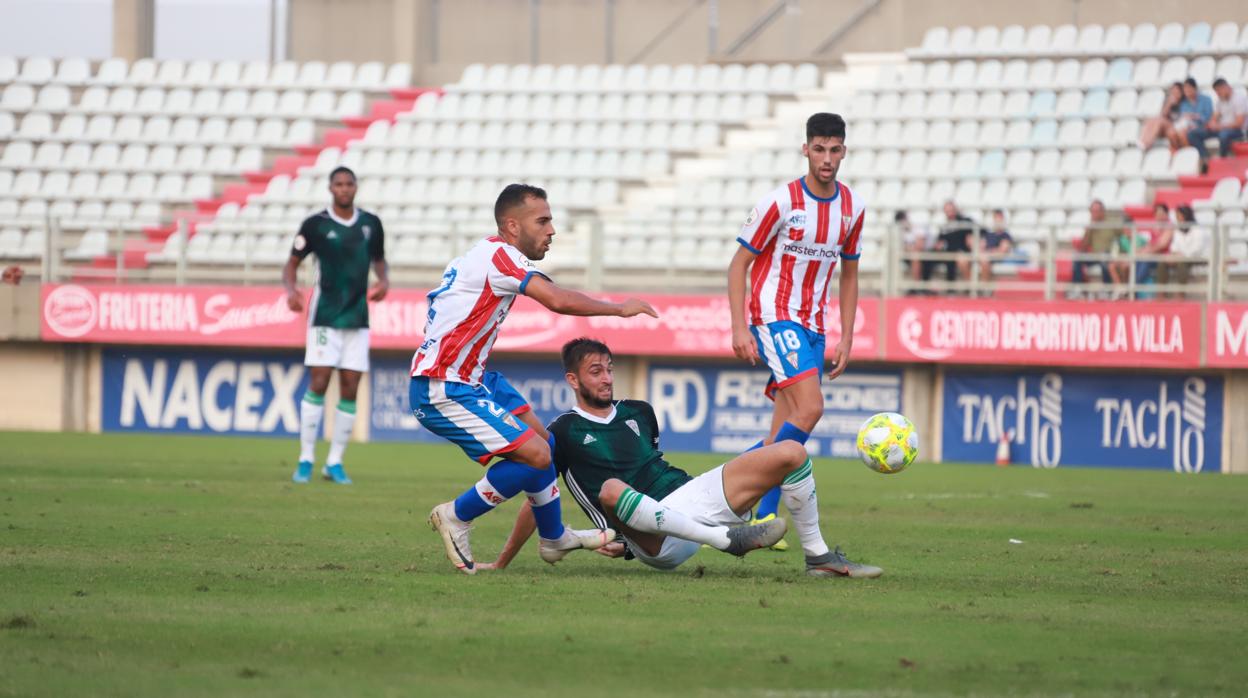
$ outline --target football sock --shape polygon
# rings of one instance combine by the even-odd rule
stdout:
[[[484,477],[457,497],[454,504],[456,517],[465,522],[470,521],[488,512],[498,505],[523,491],[530,490],[537,492],[547,489],[547,485],[554,482],[554,468],[539,470],[519,462],[503,459],[490,466]],[[538,519],[539,531],[543,530],[540,515],[535,506],[535,519]],[[558,538],[562,533],[561,527],[554,530],[554,538]],[[557,506],[557,496],[553,503]]]
[[[756,507],[755,519],[762,519],[778,513],[778,508],[781,498],[781,488],[777,486],[768,491],[759,501]],[[775,442],[791,440],[803,445],[808,441],[810,434],[786,421],[781,426],[777,432]],[[752,450],[762,445],[762,440]]]
[[[533,480],[524,487],[531,507],[540,537],[549,540],[556,540],[562,537],[565,529],[562,521],[559,490],[556,484],[557,473],[553,464],[543,470],[529,469],[535,472]]]
[[[503,459],[493,464],[479,481],[456,498],[455,503],[455,515],[462,521],[468,522],[488,512],[498,505],[519,493],[531,476],[532,469],[519,462]]]
[[[337,465],[342,463],[343,456],[352,432],[356,416],[356,401],[340,400],[337,406],[332,432],[331,443],[327,460],[327,465]]]
[[[300,408],[300,461],[315,462],[315,448],[321,428],[324,411],[324,396],[316,394],[309,389],[303,397]]]
[[[621,522],[638,531],[663,535],[668,535],[709,545],[721,550],[726,549],[730,542],[727,526],[708,526],[700,523],[682,513],[665,506],[651,498],[630,488],[626,488],[617,501],[614,509],[617,517]]]
[[[798,533],[802,548],[807,557],[813,557],[825,554],[829,549],[823,539],[819,526],[818,508],[815,481],[813,475],[812,461],[808,458],[798,469],[787,475],[781,486],[784,504],[789,511]]]

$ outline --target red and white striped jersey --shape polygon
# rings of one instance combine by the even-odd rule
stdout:
[[[517,295],[523,295],[530,280],[535,274],[545,277],[520,251],[499,237],[495,236],[480,241],[462,256],[451,261],[444,272],[441,285],[427,294],[428,312],[424,341],[413,357],[410,375],[470,384],[479,383],[487,357],[497,337],[499,330]]]
[[[833,197],[824,200],[811,194],[802,177],[776,189],[763,198],[751,212],[737,242],[757,255],[750,272],[751,289],[748,309],[751,326],[778,321],[792,321],[820,334],[825,334],[825,310],[829,285],[839,259],[858,260],[860,253],[860,238],[866,204],[840,181]]]

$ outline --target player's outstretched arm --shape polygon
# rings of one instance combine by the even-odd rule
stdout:
[[[730,263],[728,277],[728,291],[730,308],[733,352],[739,358],[750,361],[751,365],[755,365],[759,358],[755,341],[747,326],[744,309],[748,270],[757,255],[743,246],[738,248]]]
[[[856,310],[859,290],[858,279],[858,261],[854,259],[842,259],[839,271],[839,301],[841,321],[841,337],[833,351],[833,366],[828,375],[829,379],[834,379],[844,372],[847,366],[852,347],[854,325],[856,321]]]
[[[536,526],[530,503],[526,501],[521,507],[511,533],[495,561],[487,563],[478,563],[476,567],[480,570],[502,570],[511,562],[536,529]]]
[[[657,318],[658,314],[647,302],[634,298],[630,298],[621,303],[601,301],[581,293],[560,287],[542,276],[534,274],[524,290],[525,294],[554,312],[565,315],[580,316],[607,316],[632,317],[643,313]]]
[[[297,271],[302,259],[291,254],[282,270],[282,282],[285,289],[288,308],[294,312],[302,312],[304,308],[303,297],[297,286]]]

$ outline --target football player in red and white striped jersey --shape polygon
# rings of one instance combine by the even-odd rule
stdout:
[[[729,266],[729,293],[734,354],[754,364],[763,359],[772,373],[766,392],[775,402],[771,431],[757,446],[787,439],[804,443],[824,412],[821,382],[824,366],[827,296],[834,270],[839,265],[839,304],[841,336],[832,351],[831,380],[845,371],[852,343],[858,293],[858,262],[865,203],[836,177],[845,153],[846,122],[837,114],[817,113],[808,118],[803,153],[808,162],[808,173],[767,193],[749,214],[738,239],[740,246]],[[776,489],[759,504],[757,519],[775,515],[780,493]],[[807,557],[819,557],[827,550],[806,550]]]
[[[615,537],[613,531],[574,531],[563,526],[547,434],[523,396],[499,374],[484,368],[500,327],[517,295],[527,295],[554,312],[567,315],[631,317],[643,313],[658,317],[650,304],[632,297],[622,303],[603,302],[556,285],[530,261],[543,259],[555,233],[545,190],[530,185],[512,184],[503,189],[495,205],[497,234],[481,241],[446,267],[440,287],[430,292],[425,339],[412,360],[410,406],[423,427],[459,445],[469,457],[484,465],[498,457],[482,479],[454,500],[438,505],[430,515],[430,524],[441,534],[448,558],[461,572],[476,573],[468,536],[471,521],[522,491],[529,495],[522,516],[531,511],[540,535],[539,555],[552,564],[574,549],[597,548]]]

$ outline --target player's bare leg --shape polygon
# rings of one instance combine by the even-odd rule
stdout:
[[[830,550],[824,541],[819,527],[818,506],[812,463],[803,446],[792,441],[783,441],[741,455],[724,465],[724,491],[730,507],[739,514],[748,511],[762,494],[779,483],[784,502],[794,520],[806,559],[807,574],[820,577],[841,576],[859,578],[879,577],[882,573],[881,568],[852,562],[841,553],[840,549]]]
[[[331,439],[331,444],[326,463],[322,471],[322,477],[338,484],[351,484],[352,482],[345,472],[343,464],[343,457],[353,429],[356,415],[356,398],[363,373],[347,369],[339,369],[339,400],[336,410]]]
[[[310,481],[315,462],[315,449],[322,427],[324,411],[324,399],[334,368],[326,366],[309,366],[310,381],[308,389],[300,404],[300,453],[298,465],[291,479],[296,483],[306,483]]]
[[[630,538],[640,545],[647,554],[657,556],[660,552],[664,537],[669,535],[708,545],[725,552],[740,556],[752,550],[770,546],[782,537],[788,524],[781,518],[766,523],[729,528],[721,525],[707,525],[684,513],[667,506],[631,488],[621,480],[612,478],[606,481],[599,492],[599,503],[612,511],[624,527],[650,535],[640,540]]]

